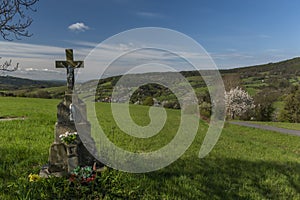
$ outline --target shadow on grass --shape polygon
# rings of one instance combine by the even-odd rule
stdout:
[[[130,174],[110,169],[108,173],[101,176],[100,182],[104,182],[93,190],[87,189],[86,193],[92,195],[97,193],[101,196],[116,197],[120,196],[129,199],[300,199],[300,163],[294,162],[286,162],[248,161],[229,158],[220,158],[208,157],[204,159],[196,159],[193,157],[187,157],[177,161],[171,165],[158,171],[144,174]],[[72,195],[74,188],[64,192],[64,188],[68,186],[59,180],[41,185],[37,184],[31,185],[27,180],[24,189],[22,185],[24,181],[17,181],[16,175],[21,173],[24,166],[18,168],[19,172],[12,170],[11,174],[9,171],[14,167],[12,162],[6,162],[0,159],[1,168],[0,172],[0,188],[7,194],[15,192],[18,197],[20,192],[24,192],[31,188],[33,194],[39,196],[41,192],[45,195],[64,196]],[[16,182],[17,188],[10,188],[7,181],[13,181],[8,176],[12,176],[16,178]],[[55,195],[52,190],[55,184]]]
[[[291,162],[283,163],[260,161],[248,161],[236,159],[222,158],[206,158],[200,159],[179,160],[166,168],[156,172],[146,174],[147,178],[153,181],[151,190],[159,191],[155,195],[172,194],[173,198],[188,199],[262,199],[296,199],[300,198],[300,163],[293,163]]]

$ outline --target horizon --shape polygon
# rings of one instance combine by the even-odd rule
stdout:
[[[56,69],[54,64],[55,60],[65,59],[64,49],[69,48],[74,49],[74,56],[76,60],[83,60],[99,44],[120,33],[131,29],[145,27],[161,27],[177,31],[184,34],[199,43],[212,58],[219,70],[245,67],[277,62],[298,57],[300,53],[300,28],[295,25],[300,16],[299,10],[300,2],[293,0],[283,4],[280,0],[252,1],[242,1],[230,0],[225,2],[221,1],[191,1],[187,3],[176,1],[169,2],[126,0],[100,1],[93,0],[86,2],[79,0],[72,0],[72,9],[70,9],[70,1],[39,1],[36,5],[37,12],[30,13],[34,21],[28,30],[34,36],[12,41],[0,40],[0,62],[12,59],[14,64],[20,63],[19,71],[9,74],[13,76],[47,80],[54,79],[63,80],[65,76],[65,70]],[[138,42],[129,42],[119,42],[112,46],[108,46],[103,53],[109,56],[112,51],[124,51],[129,48],[135,48],[144,45]],[[182,51],[188,56],[193,56],[193,52],[186,51],[184,44]],[[157,38],[157,42],[168,43]]]
[[[18,71],[13,71],[15,72],[0,73],[0,77],[8,77],[25,79],[39,81],[50,81],[56,82],[54,81],[61,82],[65,82],[66,80],[66,73],[62,72],[62,75],[63,73],[65,77],[61,79],[37,79],[25,77],[17,76],[13,76],[12,74]],[[296,59],[300,59],[300,55],[299,57],[295,57],[288,59],[283,60],[275,62],[263,63],[255,65],[238,67],[229,68],[219,69],[215,69],[219,71],[224,71],[237,69],[241,69],[255,67],[262,67],[265,65],[271,64],[275,64],[292,60]],[[93,81],[95,81],[108,78],[120,76],[125,75],[123,74],[115,74],[117,75],[108,76],[104,76],[100,79],[95,78],[95,79],[82,80],[78,81],[76,79],[77,74],[76,76],[75,74],[75,81],[78,82],[79,84],[88,82]],[[162,72],[158,72],[152,71],[154,72],[150,72],[132,73],[127,74],[129,75],[141,74],[156,73],[160,73]],[[207,71],[204,69],[202,70],[187,70],[179,71],[179,73],[185,72],[202,71]],[[173,71],[165,71],[161,73],[171,73],[175,71]],[[76,74],[76,70],[75,73]]]

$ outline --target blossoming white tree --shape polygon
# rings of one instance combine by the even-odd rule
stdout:
[[[226,112],[227,116],[231,119],[235,119],[235,117],[239,117],[247,111],[254,108],[255,107],[253,98],[245,91],[238,87],[237,87],[233,89],[232,88],[229,92],[225,92],[225,98]]]

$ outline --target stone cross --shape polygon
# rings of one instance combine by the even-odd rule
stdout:
[[[74,87],[75,80],[74,75],[74,69],[79,68],[83,68],[84,66],[84,62],[82,61],[74,61],[73,54],[73,50],[71,49],[66,49],[66,61],[56,61],[56,68],[66,68],[67,70],[67,87],[69,91],[73,91]]]

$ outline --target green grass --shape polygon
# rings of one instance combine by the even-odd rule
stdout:
[[[110,86],[111,88],[111,82],[107,81],[109,82],[106,82],[100,85],[103,87],[105,87]]]
[[[249,95],[253,97],[254,96],[261,90],[259,90],[254,88],[248,87],[247,86],[246,90],[249,94]]]
[[[141,152],[139,151],[147,152],[159,149],[167,144],[172,140],[176,133],[180,123],[180,115],[178,115],[178,111],[169,109],[167,115],[167,121],[160,133],[148,139],[143,139],[131,137],[130,135],[126,134],[122,131],[116,125],[111,112],[110,104],[104,104],[97,104],[96,106],[98,118],[100,124],[102,128],[110,140],[120,147],[134,152]],[[141,126],[147,126],[150,122],[150,118],[148,117],[148,113],[149,107],[147,106],[130,105],[130,110],[131,116],[136,123]]]
[[[257,82],[258,83],[245,84],[244,86],[247,88],[257,88],[269,86],[268,85],[267,83]]]
[[[96,185],[86,186],[70,185],[67,180],[56,178],[48,179],[33,183],[29,183],[27,177],[31,173],[37,173],[42,165],[47,163],[49,147],[54,138],[54,126],[56,119],[56,106],[59,100],[48,100],[21,98],[0,98],[0,116],[27,116],[25,121],[12,121],[0,122],[0,199],[72,199],[133,199],[300,199],[300,137],[280,134],[278,133],[234,125],[226,124],[219,141],[210,154],[202,160],[197,157],[208,125],[201,121],[198,133],[192,145],[180,159],[163,169],[153,172],[142,174],[131,174],[110,169],[97,178]],[[148,141],[140,139],[130,138],[117,128],[110,113],[110,104],[100,103],[96,107],[100,123],[110,139],[121,147],[136,151],[140,150],[147,151],[159,148],[172,139],[178,127],[179,110],[167,110],[168,116],[168,121],[162,132]],[[131,114],[136,123],[144,125],[150,122],[147,112],[149,107],[139,106],[131,106]],[[114,130],[114,134],[110,133]]]

